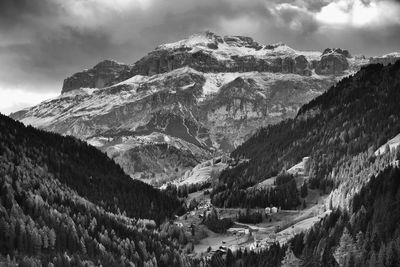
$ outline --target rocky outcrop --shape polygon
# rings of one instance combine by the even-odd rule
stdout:
[[[215,73],[220,72],[248,72],[252,71],[267,72],[271,72],[294,73],[302,75],[310,75],[311,73],[310,69],[311,67],[305,56],[289,57],[275,57],[266,59],[260,58],[250,55],[243,56],[239,55],[231,55],[228,60],[219,60],[211,53],[201,50],[194,53],[189,53],[186,51],[164,51],[156,51],[151,53],[147,56],[136,63],[133,69],[133,73],[144,75],[152,75],[170,71],[184,66],[188,66],[196,70],[203,72],[211,72]]]
[[[348,50],[344,50],[340,48],[327,48],[323,51],[322,55],[326,55],[334,53],[340,54],[347,58],[351,58],[352,57],[349,51]]]
[[[62,93],[81,88],[101,88],[109,86],[117,83],[131,77],[130,72],[131,66],[126,64],[122,64],[112,60],[104,60],[96,65],[91,69],[82,71],[75,74],[65,79],[63,84]]]
[[[263,48],[263,47],[256,42],[250,37],[240,36],[225,36],[224,38],[223,36],[223,41],[227,44],[231,46],[244,47],[248,48],[252,48],[256,50],[259,50]]]
[[[307,75],[307,76],[311,75],[311,71],[312,65],[309,63],[304,55],[300,55],[295,58],[294,73],[302,75]]]
[[[316,67],[315,70],[317,74],[322,75],[339,75],[343,74],[345,70],[349,69],[349,64],[345,55],[348,55],[348,53],[342,51],[341,49],[339,53],[337,50],[325,50],[323,55],[321,57],[320,61],[316,63]]]

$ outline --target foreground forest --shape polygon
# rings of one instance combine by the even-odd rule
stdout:
[[[168,226],[159,231],[158,224],[183,209],[180,202],[177,198],[157,190],[124,174],[120,167],[99,150],[71,137],[65,137],[28,127],[5,116],[0,114],[0,265],[17,266],[90,266],[94,265],[113,266],[183,266],[188,264],[186,258],[179,253],[180,245],[176,238],[170,236]]]
[[[327,216],[323,218],[309,230],[296,235],[285,245],[274,244],[264,251],[259,253],[248,251],[239,251],[233,254],[230,250],[226,255],[215,254],[209,263],[214,266],[280,266],[289,247],[298,260],[298,266],[309,267],[334,267],[338,266],[355,267],[369,266],[390,267],[400,266],[400,178],[399,162],[400,158],[400,148],[377,157],[373,154],[368,156],[364,152],[356,156],[346,164],[342,166],[339,171],[346,179],[341,185],[341,194],[348,200],[336,205],[329,203],[332,212]]]

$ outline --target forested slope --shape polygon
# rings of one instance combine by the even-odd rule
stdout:
[[[351,212],[337,210],[312,228],[309,232],[296,236],[292,241],[292,246],[296,255],[303,259],[304,266],[334,266],[338,263],[342,266],[379,266],[394,267],[400,265],[400,216],[400,169],[389,167],[376,176],[372,177],[370,181],[353,199],[354,204]]]
[[[144,183],[132,179],[122,171],[122,169],[104,154],[88,144],[70,136],[64,137],[60,135],[39,130],[29,126],[28,127],[5,116],[0,115],[0,149],[3,162],[18,166],[27,162],[36,167],[40,167],[85,198],[113,212],[120,211],[121,213],[125,211],[128,216],[153,219],[160,221],[173,214],[181,205],[178,200],[163,193]]]
[[[173,214],[181,206],[178,200],[141,182],[135,181],[123,173],[120,167],[98,150],[72,137],[63,137],[57,134],[49,133],[29,127],[0,114],[0,265],[7,263],[12,265],[18,263],[22,266],[58,266],[82,266],[86,263],[90,265],[117,266],[150,266],[157,264],[163,266],[174,266],[185,265],[185,258],[178,253],[179,243],[164,233],[157,232],[155,222],[132,218],[147,218],[160,221]]]
[[[372,151],[400,132],[400,61],[393,65],[385,66],[378,64],[366,66],[353,76],[344,79],[325,93],[302,107],[295,119],[286,121],[262,129],[246,142],[233,151],[231,156],[237,159],[250,159],[235,167],[229,168],[222,172],[212,194],[213,203],[220,206],[235,206],[234,203],[243,203],[243,190],[258,182],[278,174],[283,169],[291,167],[306,156],[311,156],[310,177],[310,187],[319,187],[324,191],[334,185],[331,176],[331,171],[336,165],[347,161],[361,152]],[[258,198],[257,192],[252,198]]]

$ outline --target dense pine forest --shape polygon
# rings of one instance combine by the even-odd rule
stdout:
[[[234,254],[229,251],[226,255],[214,255],[210,262],[214,266],[242,266],[280,266],[286,252],[289,247],[299,260],[301,267],[322,267],[349,266],[354,267],[371,266],[380,266],[391,267],[400,266],[400,211],[399,207],[400,199],[400,171],[398,164],[400,157],[400,148],[377,157],[372,154],[368,156],[363,152],[356,156],[346,164],[341,165],[340,172],[347,180],[341,184],[340,194],[343,198],[341,202],[335,203],[330,203],[332,212],[309,230],[296,235],[285,245],[274,244],[264,251],[259,253],[247,251],[240,251]]]
[[[210,265],[214,267],[222,267],[226,266],[228,267],[235,266],[241,267],[247,266],[251,266],[258,267],[256,266],[271,267],[276,267],[281,265],[281,262],[284,257],[287,246],[281,246],[277,243],[271,245],[269,249],[262,252],[258,253],[251,251],[244,250],[244,251],[239,250],[234,255],[229,249],[227,255],[222,255],[218,253],[214,254],[210,261]]]
[[[299,111],[297,117],[262,129],[247,141],[232,152],[231,156],[241,163],[222,172],[212,191],[212,203],[217,206],[226,207],[241,206],[237,203],[249,203],[248,205],[268,206],[272,203],[267,200],[260,205],[259,194],[246,194],[247,188],[265,179],[275,176],[283,170],[287,169],[300,161],[303,157],[310,156],[310,188],[319,188],[326,193],[336,185],[333,178],[332,170],[341,164],[350,160],[361,152],[373,151],[400,132],[400,61],[393,65],[383,66],[379,64],[369,65],[363,68],[353,76],[345,78],[325,93],[302,107]],[[286,206],[280,202],[278,206]]]
[[[400,227],[399,223],[400,217],[400,210],[398,206],[400,201],[400,169],[389,167],[376,176],[372,177],[367,185],[353,197],[353,206],[351,212],[344,210],[338,209],[322,221],[316,225],[306,234],[297,235],[292,241],[293,250],[296,255],[303,259],[305,266],[334,266],[338,263],[342,266],[379,266],[394,267],[400,265]]]
[[[223,206],[228,207],[241,207],[245,208],[254,207],[259,207],[263,208],[267,206],[273,206],[280,207],[284,209],[291,209],[298,206],[300,204],[299,193],[294,177],[284,173],[282,173],[277,176],[275,186],[270,188],[260,188],[262,189],[255,188],[239,189],[233,188],[231,191],[227,184],[217,188],[220,190],[225,189],[221,194],[215,194],[213,190],[213,203],[224,203]],[[233,197],[224,198],[228,195],[235,196]]]
[[[65,137],[28,127],[5,116],[0,114],[0,266],[46,266],[147,266],[183,266],[188,264],[186,258],[180,254],[179,232],[177,237],[171,236],[170,226],[158,228],[158,224],[182,209],[180,201],[172,196],[157,190],[124,174],[120,167],[98,150],[72,137]]]

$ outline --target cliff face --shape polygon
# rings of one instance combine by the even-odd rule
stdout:
[[[82,71],[75,74],[65,79],[63,84],[62,93],[64,93],[75,89],[82,88],[101,88],[109,86],[126,79],[130,77],[131,66],[126,64],[122,64],[112,60],[104,60],[96,65],[91,69]]]
[[[238,72],[257,72],[288,73],[297,74],[304,76],[311,76],[314,71],[321,75],[342,75],[350,68],[347,59],[352,57],[347,50],[326,48],[324,53],[316,52],[305,52],[297,51],[281,43],[272,45],[260,45],[250,37],[236,36],[230,36],[222,37],[210,32],[192,35],[186,39],[174,43],[161,45],[132,65],[128,65],[109,60],[103,61],[91,69],[76,73],[64,81],[62,93],[85,87],[101,88],[113,85],[135,75],[144,75],[149,76],[167,72],[187,66],[204,73]]]
[[[193,166],[197,161],[208,158],[217,151],[230,151],[243,142],[260,127],[279,122],[284,119],[294,117],[300,106],[322,93],[342,77],[350,74],[367,61],[353,58],[337,50],[331,50],[323,52],[299,52],[283,44],[269,45],[260,45],[251,38],[238,36],[222,37],[206,31],[175,43],[162,45],[132,65],[123,64],[108,60],[101,62],[91,69],[73,75],[65,80],[62,93],[59,97],[44,102],[34,107],[12,114],[13,117],[27,124],[64,134],[73,135],[85,140],[101,149],[117,160],[132,177],[163,180],[167,177],[173,177]],[[155,159],[162,157],[180,158],[154,167],[157,161],[147,161],[153,151]],[[133,154],[147,164],[129,166]],[[164,144],[175,147],[178,151],[173,151],[159,146]],[[147,146],[146,152],[138,153],[138,147]],[[177,163],[182,159],[190,164]],[[172,176],[171,170],[177,170]]]

